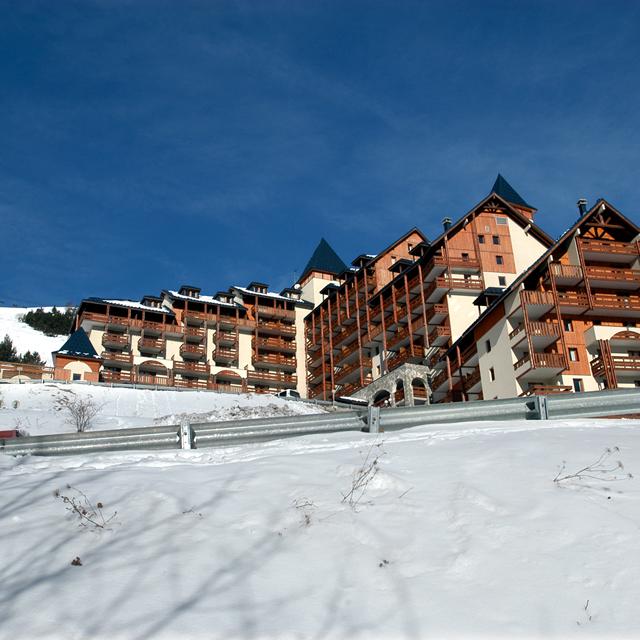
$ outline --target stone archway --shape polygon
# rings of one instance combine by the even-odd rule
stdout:
[[[389,406],[391,403],[391,393],[387,390],[380,390],[374,395],[372,402],[373,405],[378,407]]]

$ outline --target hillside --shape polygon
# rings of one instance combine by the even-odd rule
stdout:
[[[92,429],[108,429],[179,423],[182,415],[187,414],[193,419],[207,421],[315,413],[324,411],[318,405],[281,399],[268,394],[229,394],[201,391],[134,389],[81,384],[46,383],[42,384],[0,384],[0,430],[20,428],[30,435],[70,432],[74,430],[64,411],[57,410],[57,399],[72,394],[92,402],[100,409],[92,425]]]
[[[534,422],[427,426],[378,437],[352,433],[291,439],[267,444],[183,452],[118,454],[52,458],[0,459],[0,527],[11,551],[0,556],[0,636],[13,639],[52,638],[225,638],[360,638],[631,637],[637,634],[640,497],[637,481],[624,474],[640,470],[640,421]],[[106,528],[82,527],[55,492],[83,501],[81,491],[94,506],[100,500],[105,519],[116,513]],[[568,473],[594,462],[607,447],[615,447],[608,474],[553,483],[563,459]],[[368,455],[378,469],[355,508],[342,500]],[[619,458],[626,470],[615,468]]]
[[[66,339],[66,335],[50,337],[32,328],[28,325],[20,321],[20,317],[34,308],[0,307],[0,341],[5,335],[9,335],[18,353],[22,354],[27,351],[37,351],[49,367],[53,365],[51,352],[60,348]],[[44,311],[50,311],[52,307],[44,307]],[[59,307],[60,311],[64,311],[64,307]]]

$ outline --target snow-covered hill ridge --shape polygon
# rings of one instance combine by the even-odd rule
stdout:
[[[16,459],[0,456],[0,527],[12,553],[0,555],[0,636],[10,638],[244,638],[357,638],[634,637],[637,629],[637,602],[640,595],[640,489],[634,476],[640,469],[640,421],[526,421],[420,427],[387,434],[342,433],[207,450]],[[114,520],[103,530],[78,527],[79,521],[53,493],[78,497],[75,487]],[[566,476],[593,463],[608,447],[612,452],[606,463],[611,472],[553,482],[564,460]],[[344,500],[366,459],[377,467],[356,505]],[[84,593],[100,594],[93,598],[77,597]]]
[[[10,384],[0,385],[0,429],[21,429],[30,435],[71,432],[75,429],[67,421],[65,412],[57,409],[57,400],[64,395],[74,394],[78,397],[92,401],[100,408],[91,428],[96,430],[146,426],[157,424],[177,424],[184,414],[194,421],[211,421],[318,413],[324,410],[318,405],[281,399],[267,394],[227,394],[204,391],[186,391],[116,388],[99,385],[47,383],[42,384]]]
[[[34,329],[20,320],[25,314],[38,308],[0,307],[0,341],[8,334],[17,352],[23,355],[26,351],[37,352],[46,363],[48,367],[53,365],[51,353],[59,349],[64,343],[68,336],[63,335],[50,337]],[[43,307],[43,311],[51,311],[52,307]],[[66,311],[64,307],[57,307],[62,312]]]

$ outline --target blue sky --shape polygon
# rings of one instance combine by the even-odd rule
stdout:
[[[459,217],[488,193],[498,171],[539,211],[537,222],[555,237],[576,219],[576,199],[604,197],[639,222],[640,61],[640,2],[352,2],[92,1],[0,2],[0,304],[61,304],[91,295],[134,298],[190,282],[209,292],[259,279],[278,289],[292,283],[323,235],[347,262],[360,253],[378,251],[413,225],[432,237],[439,233],[443,216]]]

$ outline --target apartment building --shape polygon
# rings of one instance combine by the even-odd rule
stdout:
[[[252,282],[246,287],[235,286],[211,296],[202,294],[199,287],[184,285],[177,291],[165,290],[158,296],[146,296],[140,301],[87,298],[80,303],[76,316],[75,329],[85,332],[101,363],[99,377],[103,382],[131,383],[229,391],[275,392],[290,389],[297,389],[306,395],[302,319],[311,308],[311,304],[302,300],[299,289],[288,288],[279,293],[269,291],[267,284]],[[56,368],[68,369],[79,365],[64,361],[64,346],[57,354]]]
[[[559,393],[636,386],[640,383],[640,228],[602,198],[587,212],[585,200],[579,202],[580,217],[544,254],[520,275],[459,338],[436,365],[439,371],[432,380],[433,400],[439,402],[454,400],[505,398],[521,395]]]
[[[534,223],[535,210],[499,175],[488,196],[454,223],[445,217],[443,233],[431,243],[416,227],[376,255],[357,256],[350,268],[341,271],[305,271],[299,282],[304,292],[315,281],[332,279],[317,291],[323,296],[305,320],[309,396],[329,399],[334,395],[354,395],[378,403],[401,404],[427,402],[432,368],[492,300],[514,281],[516,277],[553,244],[553,240]]]

